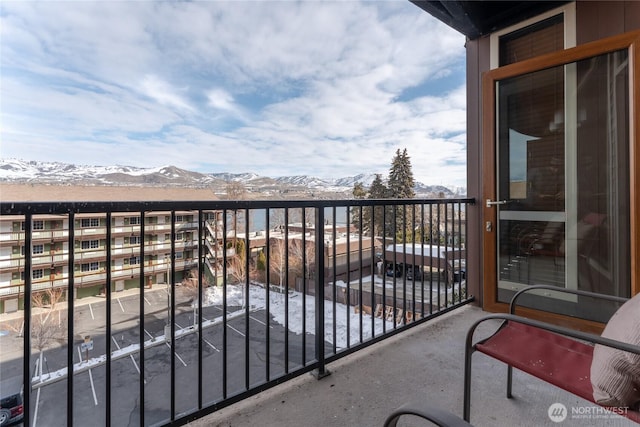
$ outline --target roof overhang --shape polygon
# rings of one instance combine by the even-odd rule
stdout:
[[[475,39],[507,27],[540,14],[570,2],[568,1],[494,1],[476,0],[470,1],[448,0],[409,0],[413,3],[444,23],[455,29],[470,39]]]

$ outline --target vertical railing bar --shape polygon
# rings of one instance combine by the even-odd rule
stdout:
[[[416,264],[416,229],[415,225],[416,213],[416,207],[415,203],[411,205],[411,216],[410,220],[412,245],[412,255],[413,253],[412,262],[413,265],[412,270],[412,299],[411,310],[412,312],[411,321],[415,321],[416,305],[416,285],[416,270],[418,267]],[[405,321],[407,318],[405,312]]]
[[[465,298],[469,298],[469,292],[467,275],[469,247],[468,249],[468,213],[469,203],[465,203],[465,218],[464,223],[465,231],[464,229],[465,260]]]
[[[198,213],[198,295],[197,304],[198,316],[197,320],[198,338],[198,364],[197,368],[198,376],[198,398],[197,407],[200,411],[203,406],[203,339],[202,316],[204,291],[203,287],[204,271],[204,247],[205,243],[204,216],[203,210],[199,208]]]
[[[336,206],[332,206],[332,246],[333,266],[332,295],[332,308],[333,306],[332,317],[333,349],[333,354],[337,354],[337,327],[336,323],[337,309],[336,305],[337,297],[337,288],[336,284],[337,278],[337,241],[336,218]],[[324,232],[324,225],[323,230]]]
[[[375,331],[375,269],[377,266],[375,248],[375,206],[373,203],[371,206],[370,226],[371,242],[371,246],[370,248],[372,264],[371,269],[371,278],[370,297],[371,317],[370,321],[371,325],[371,336],[372,340],[376,336]]]
[[[449,236],[448,229],[448,211],[449,203],[445,201],[443,204],[444,208],[444,244],[445,252],[447,255],[445,258],[448,268],[451,261],[451,286],[452,302],[453,297],[454,285],[455,261],[453,254],[449,254],[449,244],[448,240]],[[449,307],[448,283],[449,279],[447,276],[445,283],[445,307]],[[448,259],[451,257],[451,260]]]
[[[26,421],[27,425],[30,425],[31,407],[31,389],[32,385],[31,366],[31,317],[32,306],[31,302],[32,276],[32,214],[26,212],[24,219],[25,255],[24,278],[24,309],[23,320],[24,324],[23,331],[23,364],[22,368],[23,382],[23,416]],[[68,344],[68,352],[72,346]]]
[[[171,392],[170,401],[170,419],[172,422],[175,418],[175,400],[176,388],[175,373],[176,365],[175,361],[176,357],[175,341],[175,263],[176,255],[175,257],[176,221],[176,214],[175,210],[171,210],[171,240],[170,245],[171,251],[170,290],[170,314],[168,319],[170,327],[170,388]]]
[[[68,339],[67,353],[67,426],[73,426],[73,405],[74,389],[73,385],[74,370],[73,357],[74,353],[73,348],[74,342],[74,328],[75,280],[75,274],[74,270],[75,258],[75,215],[71,211],[69,222],[68,249],[69,256],[68,263],[68,285],[67,308],[67,341]]]
[[[316,358],[318,366],[317,375],[318,380],[328,374],[325,364],[325,332],[324,328],[325,324],[324,313],[324,275],[325,266],[324,259],[325,253],[324,230],[324,210],[321,206],[316,208],[315,234],[315,238],[317,246],[316,253],[315,314],[315,318]]]
[[[302,303],[302,334],[301,338],[302,342],[301,355],[301,366],[306,366],[306,285],[308,273],[307,264],[307,251],[306,232],[307,234],[306,225],[306,207],[303,207],[301,212],[302,226],[302,281],[301,285]]]
[[[463,236],[462,225],[463,225],[462,218],[462,207],[467,205],[460,201],[458,216],[458,232],[460,237],[459,244],[459,248],[461,252],[462,257],[463,243],[464,241],[464,259],[465,281],[465,287],[466,289],[467,277],[467,257],[466,240],[463,240]],[[461,301],[468,297],[465,291],[463,295],[463,287],[461,281],[460,288],[460,293]]]
[[[461,201],[459,205],[458,218],[458,226],[459,240],[459,245],[458,245],[462,255],[463,245],[463,241],[466,246],[466,241],[463,240],[462,221],[462,207],[466,205]],[[467,282],[467,251],[465,246],[464,249],[464,259],[465,281],[465,287]],[[463,287],[461,282],[460,288],[460,292],[461,300],[466,298],[466,291],[464,294],[464,298],[462,298],[463,294],[462,291]]]
[[[462,287],[462,251],[460,238],[456,245],[456,235],[461,236],[460,219],[460,212],[461,202],[456,202],[452,207],[452,230],[454,249],[456,246],[458,250],[459,264],[459,271],[458,294],[458,302],[462,302],[462,295],[461,291]],[[455,211],[457,206],[457,222],[456,220]],[[456,224],[458,225],[457,230],[456,229]],[[465,264],[466,267],[466,261]]]
[[[347,268],[346,275],[346,296],[345,300],[346,306],[346,347],[350,349],[351,335],[350,312],[351,304],[350,292],[351,274],[351,259],[350,255],[351,251],[350,232],[350,228],[347,223],[347,229],[345,242],[346,246],[346,264]],[[349,213],[349,209],[348,204],[345,208],[348,219]],[[337,281],[335,281],[333,286],[337,286]],[[334,222],[337,222],[337,218],[334,217]],[[337,317],[336,322],[337,324]]]
[[[430,232],[429,241],[429,262],[430,266],[429,291],[429,315],[433,314],[433,244],[434,232],[433,209],[433,205],[431,202],[429,205],[429,234]],[[438,260],[438,266],[437,270],[439,271],[440,268]]]
[[[359,342],[362,343],[363,341],[363,274],[363,231],[363,207],[362,204],[359,208],[359,218],[360,230],[358,238],[359,240],[358,244],[359,252],[359,294],[358,298],[359,314]],[[348,226],[348,227],[350,231],[350,226]],[[373,263],[373,258],[371,262]]]
[[[244,208],[245,230],[245,241],[244,250],[245,262],[243,267],[245,271],[245,283],[243,284],[245,288],[244,294],[245,314],[245,389],[250,390],[250,365],[249,361],[250,347],[250,301],[249,297],[250,287],[250,272],[249,270],[250,254],[249,223],[249,208]]]
[[[402,222],[403,260],[402,297],[402,319],[401,324],[405,324],[407,308],[407,253],[407,205],[403,203],[402,208]]]
[[[270,271],[271,267],[270,260],[270,232],[269,209],[268,207],[265,211],[265,282],[266,280],[265,289],[265,318],[266,330],[265,334],[266,348],[266,370],[265,375],[268,382],[270,379],[270,355],[271,357],[270,348],[270,324],[271,320],[270,313]]]
[[[441,250],[440,227],[441,215],[440,215],[442,208],[442,203],[443,202],[439,201],[437,207],[437,213],[436,211],[437,219],[437,227],[438,231],[437,248],[438,263],[440,267],[441,257]],[[437,310],[440,311],[441,303],[441,282],[442,278],[440,273],[439,275],[437,285],[438,290],[437,299],[438,304],[437,306]],[[446,264],[446,258],[445,260],[445,273],[444,277],[445,283],[445,293],[446,291],[446,271],[447,267]]]
[[[145,350],[144,346],[145,338],[145,328],[144,315],[145,311],[144,302],[144,264],[145,230],[145,215],[144,211],[140,211],[140,233],[141,237],[140,242],[140,266],[139,299],[139,309],[140,323],[139,327],[140,365],[140,380],[139,384],[140,392],[140,405],[139,409],[140,413],[140,424],[141,426],[145,425],[145,379],[144,375],[145,371]]]
[[[223,268],[222,311],[222,337],[223,341],[222,350],[222,375],[223,399],[227,399],[228,393],[228,379],[227,366],[228,362],[227,345],[228,336],[227,335],[227,265],[228,261],[227,252],[227,247],[228,219],[227,217],[228,213],[227,209],[223,209],[223,251],[222,249],[223,257]]]
[[[421,202],[420,208],[421,214],[420,212],[421,217],[420,221],[421,227],[420,226],[421,232],[422,262],[421,285],[421,317],[424,317],[425,313],[424,309],[425,295],[424,291],[425,279],[425,255],[425,235],[426,231],[425,222],[425,204]]]
[[[392,213],[393,225],[392,229],[393,231],[393,261],[394,259],[393,267],[393,299],[392,297],[393,304],[393,329],[397,329],[397,315],[396,317],[397,309],[397,272],[396,274],[397,266],[397,246],[396,242],[397,236],[397,206],[398,205],[394,204]]]
[[[289,291],[288,293],[289,285],[289,208],[284,208],[284,248],[285,264],[284,262],[285,269],[284,273],[285,277],[284,282],[285,320],[284,328],[285,330],[284,343],[285,373],[289,374]]]
[[[106,380],[105,389],[106,393],[105,418],[105,426],[111,426],[111,396],[112,356],[111,352],[112,322],[111,300],[112,296],[111,290],[112,276],[112,255],[111,251],[112,225],[112,212],[106,212],[106,278],[105,291],[106,303],[105,307],[106,315],[106,365]]]
[[[386,223],[387,219],[386,217],[387,205],[383,203],[382,208],[382,230],[383,250],[383,260],[384,266],[382,286],[382,305],[381,303],[382,311],[381,315],[383,322],[383,334],[387,333],[386,332],[386,283],[387,271],[386,248],[386,232],[387,232],[386,228],[387,224]]]

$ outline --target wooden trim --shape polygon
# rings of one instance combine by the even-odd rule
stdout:
[[[632,47],[640,41],[640,29],[612,37],[595,41],[572,48],[543,55],[528,60],[515,63],[498,68],[487,72],[487,77],[494,81],[500,80],[553,67],[571,63],[612,52],[626,49],[633,50]]]
[[[497,246],[497,210],[492,207],[487,208],[485,200],[496,200],[497,196],[496,189],[496,148],[495,144],[496,136],[496,118],[495,114],[496,80],[491,72],[486,72],[483,77],[482,82],[482,144],[483,196],[480,203],[482,214],[482,220],[478,231],[482,234],[483,262],[483,306],[486,311],[489,305],[497,301],[497,264],[495,256],[490,254],[496,254]],[[486,227],[488,223],[492,223],[492,231],[487,231]],[[487,262],[488,257],[493,262]],[[491,282],[494,286],[488,286]]]
[[[637,191],[640,191],[640,136],[640,32],[635,32],[636,38],[629,47],[630,79],[630,94],[631,98],[629,115],[630,119],[630,127],[629,131],[630,139],[629,149],[630,169],[630,231],[631,295],[640,294],[640,196]]]
[[[482,247],[484,252],[483,269],[483,310],[495,312],[508,312],[508,304],[497,301],[497,262],[496,258],[497,242],[496,227],[497,211],[494,207],[486,208],[485,199],[496,200],[496,124],[495,109],[496,83],[500,80],[571,63],[612,52],[625,49],[629,51],[630,107],[629,117],[630,207],[630,267],[631,295],[640,294],[640,196],[637,192],[640,188],[640,31],[632,31],[620,35],[595,41],[572,48],[548,54],[488,71],[482,77],[482,151],[483,189],[482,208]],[[533,318],[594,332],[601,331],[603,324],[596,322],[532,309],[522,308],[517,313]],[[494,229],[488,233],[485,228],[486,223],[490,221]]]

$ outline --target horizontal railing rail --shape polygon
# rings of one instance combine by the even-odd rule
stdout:
[[[471,301],[466,280],[467,209],[474,199],[458,199],[269,201],[0,203],[0,240],[13,248],[0,255],[0,329],[20,337],[0,356],[1,372],[9,372],[21,382],[25,425],[182,425],[301,374],[314,371],[319,378],[328,374],[326,364]],[[81,250],[84,235],[78,215],[92,226],[96,248]],[[32,228],[35,220],[39,227],[54,227],[66,239],[63,244]],[[132,237],[122,233],[122,214],[126,212]],[[22,229],[16,241],[16,228]]]

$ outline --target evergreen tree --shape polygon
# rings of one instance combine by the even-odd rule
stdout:
[[[371,184],[369,190],[369,199],[379,199],[386,198],[390,195],[388,189],[385,185],[380,174],[376,174],[374,179]]]
[[[378,206],[366,209],[368,218],[373,217],[372,231],[372,235],[384,236],[389,236],[392,234],[392,230],[386,229],[384,227],[384,206]],[[369,190],[369,199],[383,199],[389,197],[389,190],[384,183],[380,174],[376,174],[374,179],[371,184]],[[372,215],[372,209],[374,210]]]
[[[389,196],[396,199],[409,199],[415,197],[415,190],[414,192],[415,181],[413,175],[411,163],[406,147],[402,152],[398,149],[394,158],[393,158],[388,180]]]
[[[365,234],[369,228],[368,219],[365,219],[366,214],[364,208],[362,214],[362,224],[360,221],[360,212],[361,208],[359,206],[355,206],[350,209],[351,220],[351,224],[358,229],[360,233]],[[363,184],[360,182],[355,182],[352,192],[354,199],[362,199],[366,198],[367,194]]]
[[[410,159],[406,147],[403,151],[397,150],[390,169],[388,183],[389,193],[389,197],[396,199],[411,199],[415,197],[415,193],[414,188],[415,184]],[[391,218],[387,218],[387,223],[390,229],[391,235],[393,235],[394,223],[396,238],[401,241],[413,238],[413,210],[407,206],[399,206],[391,212]]]

